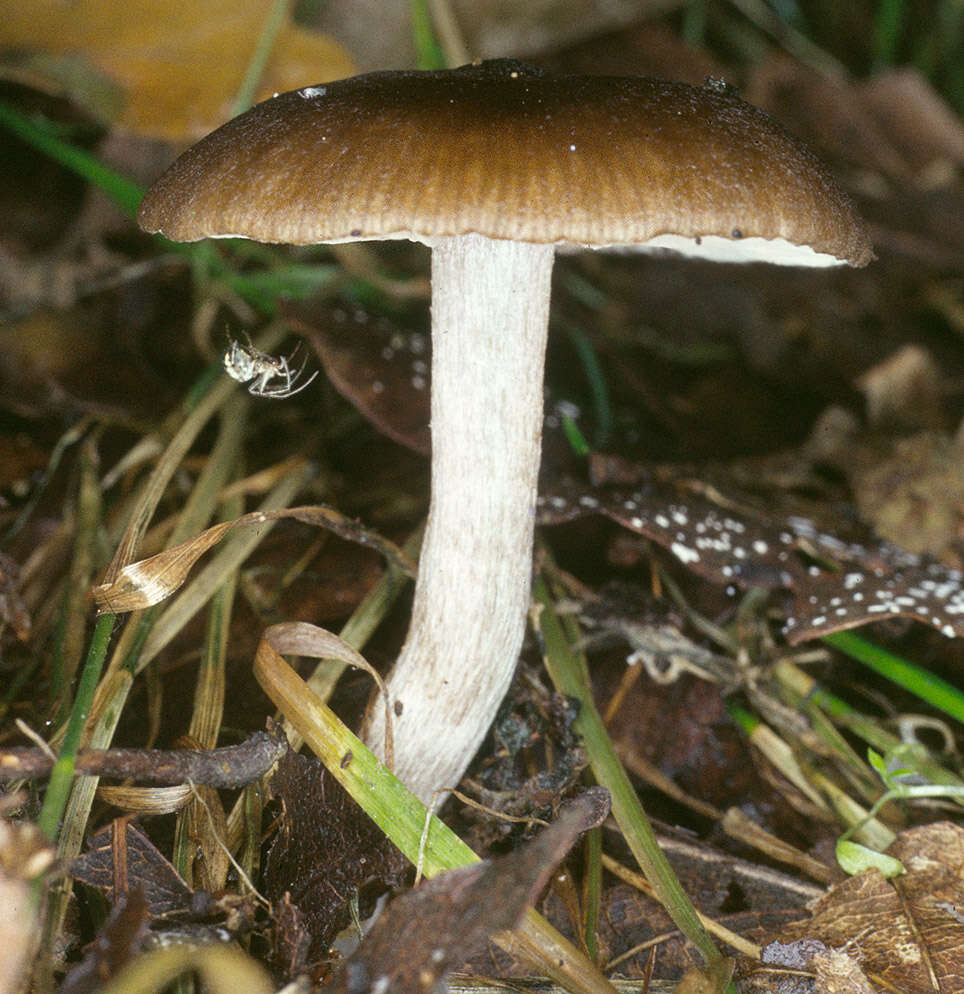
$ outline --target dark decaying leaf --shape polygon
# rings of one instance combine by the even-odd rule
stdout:
[[[396,885],[408,863],[316,758],[289,752],[281,761],[270,782],[271,794],[282,806],[279,830],[268,851],[262,888],[275,910],[275,966],[289,976],[324,958],[336,934],[348,923],[347,903],[354,893],[366,883]]]
[[[420,994],[431,989],[445,974],[483,949],[492,934],[513,928],[547,882],[549,875],[582,832],[603,822],[609,810],[609,794],[601,788],[591,788],[569,803],[554,823],[532,841],[503,857],[441,874],[391,903],[329,986],[333,994]]]
[[[72,967],[57,990],[59,994],[85,994],[99,990],[136,956],[148,931],[150,914],[142,892],[139,888],[119,896],[96,939],[89,945],[81,962]]]
[[[790,925],[764,951],[763,964],[750,972],[764,986],[751,986],[749,990],[771,989],[776,967],[802,969],[821,977],[866,975],[873,989],[912,993],[964,991],[964,935],[960,909],[964,904],[964,829],[946,821],[902,832],[888,852],[902,861],[907,872],[889,882],[876,870],[868,870],[833,887],[811,906],[812,919]],[[833,952],[846,954],[854,965],[829,954]],[[862,988],[838,986],[837,990],[855,991]],[[818,985],[815,989],[823,991],[835,988]]]
[[[71,863],[70,872],[74,878],[100,890],[109,896],[113,894],[119,873],[115,854],[124,846],[122,857],[126,861],[126,884],[128,891],[139,890],[151,916],[158,917],[185,911],[191,907],[195,894],[173,866],[137,825],[126,819],[118,819],[113,824],[98,832],[91,838],[87,851]],[[115,826],[123,828],[123,836],[116,838]]]
[[[350,309],[335,307],[320,314],[313,314],[309,323],[292,313],[293,324],[312,344],[332,385],[384,435],[417,452],[427,455],[430,450],[429,419],[429,382],[430,348],[428,335],[406,329],[356,306]]]
[[[274,938],[271,955],[275,971],[279,976],[290,977],[302,975],[305,971],[305,966],[310,960],[312,937],[305,923],[305,915],[292,903],[290,894],[286,892],[272,904],[272,918],[274,925]]]
[[[430,425],[431,339],[428,334],[406,328],[358,306],[319,308],[313,304],[310,313],[306,307],[289,304],[284,310],[292,326],[312,344],[332,385],[378,432],[421,455],[429,456],[431,448]],[[547,406],[543,437],[543,467],[572,458],[572,448],[566,437],[562,423],[565,416],[578,424],[581,412],[575,404],[564,399]]]
[[[711,581],[738,588],[789,589],[794,599],[786,618],[785,635],[794,644],[827,633],[899,616],[925,622],[949,637],[964,636],[964,574],[879,541],[862,546],[819,531],[808,518],[792,517],[779,521],[722,507],[699,495],[685,495],[652,482],[633,489],[604,489],[563,483],[538,499],[538,518],[542,524],[553,524],[599,513],[668,549],[685,567]]]

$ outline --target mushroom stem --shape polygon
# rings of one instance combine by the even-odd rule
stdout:
[[[541,445],[544,361],[554,246],[496,240],[473,234],[432,241],[432,495],[408,636],[386,686],[394,712],[395,773],[427,804],[436,790],[456,785],[488,730],[512,679],[522,641],[530,593],[533,528]],[[366,739],[382,755],[384,735],[383,708],[369,708]]]

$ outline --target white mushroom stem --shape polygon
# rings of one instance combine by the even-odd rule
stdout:
[[[394,712],[395,773],[427,804],[436,790],[455,786],[488,730],[511,681],[522,642],[530,594],[534,516],[541,447],[544,354],[547,334],[553,247],[468,235],[436,240],[432,245],[432,453],[430,513],[422,548],[409,635],[386,685]],[[384,712],[378,701],[369,711],[366,741],[383,756]]]

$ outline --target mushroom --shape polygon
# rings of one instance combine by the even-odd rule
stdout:
[[[281,94],[231,121],[185,152],[151,188],[140,207],[140,225],[177,241],[233,236],[294,245],[400,238],[422,241],[432,248],[431,498],[409,633],[386,686],[395,709],[395,772],[424,801],[456,783],[488,730],[511,680],[521,645],[529,600],[551,272],[556,248],[630,246],[722,260],[763,261],[805,266],[864,265],[873,257],[867,234],[848,199],[813,155],[771,119],[717,83],[696,87],[650,79],[553,75],[514,61],[498,60],[446,71],[379,72]],[[384,739],[382,708],[368,708],[366,739],[378,754]]]

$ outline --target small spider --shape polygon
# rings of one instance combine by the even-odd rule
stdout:
[[[289,363],[297,350],[287,357],[276,358],[257,349],[248,338],[247,346],[233,339],[223,357],[223,365],[228,375],[239,383],[248,384],[248,392],[254,396],[276,398],[290,397],[307,387],[319,375],[317,370],[304,382],[296,386],[307,362],[307,356],[299,369],[293,371]],[[271,383],[276,380],[281,382]]]

